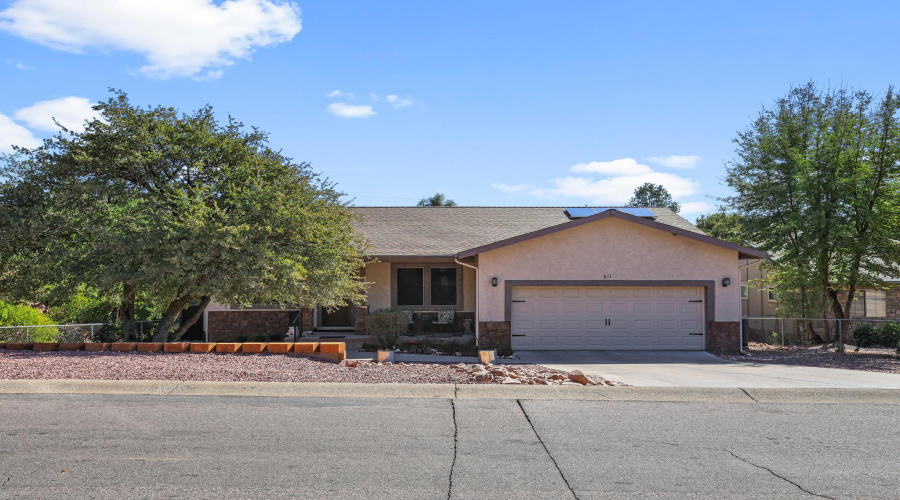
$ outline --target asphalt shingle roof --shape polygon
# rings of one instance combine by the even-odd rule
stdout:
[[[466,250],[571,221],[565,212],[565,207],[352,207],[363,218],[355,227],[370,241],[370,254],[376,256],[450,256]],[[700,229],[667,208],[652,207],[657,222],[700,234],[705,234]]]

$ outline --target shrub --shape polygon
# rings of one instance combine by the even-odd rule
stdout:
[[[242,343],[247,341],[249,337],[242,335],[239,336],[235,336],[233,341],[238,343]]]
[[[896,323],[884,323],[874,329],[876,341],[879,345],[890,348],[900,348],[900,324]]]
[[[0,301],[0,326],[21,326],[52,325],[53,321],[38,309],[25,305],[15,305]],[[60,332],[54,327],[46,327],[44,328],[16,329],[0,329],[0,341],[11,340],[37,342],[57,342]]]
[[[267,337],[264,335],[256,335],[250,338],[251,343],[252,342],[265,342]]]
[[[373,342],[379,349],[390,350],[396,349],[397,344],[400,338],[407,333],[408,325],[408,321],[406,315],[401,311],[395,310],[382,309],[369,314],[366,319],[366,324],[368,332]]]
[[[268,336],[268,341],[273,342],[279,342],[284,340],[285,336],[284,334],[274,333],[273,333]]]
[[[855,342],[858,347],[869,347],[875,345],[877,342],[875,328],[870,324],[864,324],[856,327],[852,332],[853,337]]]

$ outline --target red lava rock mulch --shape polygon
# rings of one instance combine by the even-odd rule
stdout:
[[[257,355],[86,352],[80,351],[64,352],[0,351],[0,379],[52,379],[238,381],[383,383],[499,383],[556,385],[565,383],[574,384],[568,374],[536,365],[497,365],[459,364],[455,365],[410,363],[379,364],[363,361],[352,367],[297,356],[261,354]],[[597,377],[585,377],[585,384],[614,384]],[[574,371],[571,376],[581,379]]]
[[[862,348],[857,352],[853,346],[845,346],[845,354],[838,353],[834,345],[830,345],[806,347],[784,347],[759,344],[751,342],[745,351],[748,355],[721,355],[720,357],[733,361],[756,363],[766,363],[846,369],[900,374],[900,358],[894,349],[874,348]]]

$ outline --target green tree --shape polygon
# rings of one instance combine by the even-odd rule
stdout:
[[[162,312],[154,337],[155,342],[180,337],[213,299],[225,303],[258,303],[332,307],[363,298],[365,283],[356,276],[364,262],[365,242],[353,231],[354,215],[340,200],[342,194],[303,163],[296,163],[269,147],[266,134],[231,119],[220,125],[209,106],[186,115],[165,107],[140,108],[131,104],[123,92],[118,93],[94,107],[102,117],[87,124],[83,133],[64,130],[36,149],[16,148],[14,154],[3,157],[0,188],[0,287],[20,297],[76,289],[79,285],[119,297],[126,332],[134,332],[136,302],[150,302]],[[180,313],[191,303],[200,304],[199,312],[176,326]]]
[[[793,89],[767,109],[735,140],[737,157],[729,164],[726,182],[737,194],[724,199],[732,210],[740,215],[745,238],[776,257],[773,267],[773,279],[783,291],[800,294],[797,302],[805,315],[824,314],[826,306],[838,318],[848,317],[855,293],[859,288],[882,285],[883,276],[900,276],[900,246],[896,239],[900,229],[900,102],[891,87],[877,103],[869,92],[844,88],[823,90],[811,82]],[[838,292],[848,291],[845,301],[840,302]]]
[[[629,201],[626,206],[635,207],[665,207],[670,209],[676,213],[680,211],[680,206],[672,197],[664,186],[647,182],[635,189],[632,197]]]
[[[426,198],[422,198],[417,204],[417,206],[424,207],[450,207],[458,205],[453,200],[446,198],[444,194],[440,193],[436,193],[436,194],[430,197]]]
[[[710,236],[723,240],[739,244],[744,244],[745,242],[742,236],[741,227],[741,218],[739,214],[732,213],[728,213],[724,211],[721,211],[707,215],[701,215],[696,220],[696,226]]]
[[[0,300],[0,326],[28,326],[53,325],[54,323],[49,317],[40,310],[29,305],[8,303]],[[32,328],[27,330],[28,338],[25,337],[25,330],[19,329],[0,329],[0,341],[7,341],[56,342],[59,333],[56,327],[49,326],[44,328]]]

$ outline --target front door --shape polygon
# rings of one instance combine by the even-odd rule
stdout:
[[[321,326],[326,327],[340,327],[351,326],[351,310],[349,305],[346,305],[329,311],[322,307],[322,322]]]

